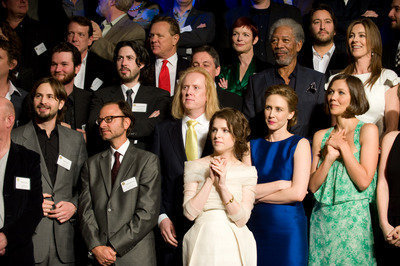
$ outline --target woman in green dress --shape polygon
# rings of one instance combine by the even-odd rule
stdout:
[[[220,73],[219,78],[220,79],[218,84],[221,88],[237,94],[242,97],[246,89],[248,82],[250,76],[264,69],[269,64],[259,61],[254,55],[253,47],[258,41],[258,30],[250,18],[244,17],[239,17],[233,25],[232,36],[232,45],[237,55],[234,59],[233,65],[223,66]]]
[[[309,184],[310,191],[314,193],[316,202],[311,215],[310,228],[309,265],[375,265],[376,261],[373,252],[373,237],[369,205],[374,199],[376,184],[376,171],[378,160],[379,138],[378,129],[376,125],[359,121],[355,116],[365,113],[369,108],[362,82],[356,77],[345,74],[339,74],[333,78],[328,87],[326,95],[326,105],[331,115],[335,117],[337,122],[335,127],[318,131],[313,137],[313,153],[312,172]]]

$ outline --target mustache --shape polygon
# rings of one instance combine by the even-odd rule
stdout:
[[[39,104],[38,106],[37,104],[37,108],[48,108],[50,107],[43,104]]]

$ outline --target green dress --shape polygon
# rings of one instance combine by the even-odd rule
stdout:
[[[375,193],[377,173],[375,173],[373,180],[368,188],[361,192],[351,180],[342,159],[337,159],[332,165],[324,182],[314,195],[316,202],[311,215],[310,230],[309,265],[376,265],[373,249],[374,244],[369,204],[375,200]],[[358,162],[360,159],[360,150],[361,146],[359,142],[360,131],[363,124],[360,120],[357,125],[354,134],[354,143],[357,151],[354,155]],[[325,134],[321,144],[321,149],[323,148],[331,133],[334,128],[330,128]],[[321,164],[322,160],[318,162]]]

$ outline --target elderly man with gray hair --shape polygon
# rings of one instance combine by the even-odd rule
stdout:
[[[278,84],[286,84],[293,88],[298,96],[298,123],[289,130],[294,134],[311,138],[314,132],[318,129],[323,127],[322,121],[327,121],[323,114],[324,92],[324,75],[314,70],[299,65],[297,61],[297,56],[301,49],[304,42],[304,32],[301,25],[292,19],[286,18],[277,20],[271,27],[269,34],[269,39],[273,52],[275,60],[275,66],[252,76],[249,81],[249,86],[245,96],[243,112],[249,120],[251,125],[253,137],[263,137],[265,133],[266,128],[264,116],[265,96],[265,92],[270,86]]]

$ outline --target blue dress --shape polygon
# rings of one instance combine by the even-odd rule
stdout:
[[[290,204],[279,204],[259,203],[255,205],[250,219],[247,225],[253,233],[256,240],[257,248],[257,265],[307,265],[308,259],[307,220],[301,201]],[[258,174],[258,183],[265,183],[280,180],[292,181],[293,172],[294,154],[298,143],[303,137],[294,135],[284,140],[275,142],[269,142],[261,138],[250,141],[252,163],[256,167]]]

